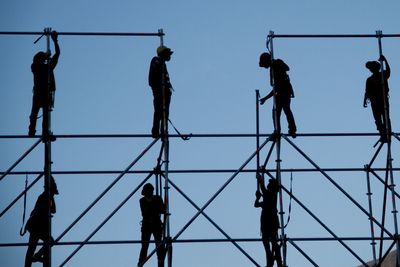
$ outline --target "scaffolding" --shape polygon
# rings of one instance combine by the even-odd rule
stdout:
[[[279,200],[280,233],[279,237],[282,247],[283,265],[288,266],[286,260],[288,245],[292,246],[313,266],[320,265],[297,244],[301,241],[330,241],[337,242],[365,267],[369,264],[346,242],[353,241],[370,242],[374,266],[379,266],[395,246],[397,253],[397,262],[400,263],[397,212],[397,200],[400,196],[395,187],[394,173],[400,171],[400,167],[393,167],[392,148],[392,140],[400,141],[399,134],[386,127],[387,142],[379,144],[370,162],[362,167],[342,168],[322,168],[285,134],[278,132],[271,134],[260,134],[259,102],[260,96],[256,89],[256,133],[246,134],[191,134],[191,138],[254,138],[256,142],[255,148],[237,169],[169,169],[169,138],[182,138],[181,134],[169,134],[165,100],[163,106],[164,113],[163,122],[165,135],[151,141],[124,170],[92,171],[52,171],[51,145],[52,141],[41,137],[6,170],[1,172],[0,183],[6,176],[17,175],[35,175],[36,177],[0,214],[0,218],[5,214],[44,176],[45,188],[49,188],[51,175],[106,174],[118,175],[109,185],[55,240],[54,246],[78,246],[59,266],[65,266],[84,245],[141,244],[141,240],[91,241],[91,239],[140,189],[151,177],[155,176],[156,194],[163,195],[167,210],[163,219],[164,231],[162,246],[166,246],[167,266],[172,267],[173,243],[230,243],[248,259],[252,266],[263,266],[238,243],[249,242],[261,242],[261,238],[233,238],[204,211],[227,187],[240,173],[261,173],[278,180],[280,185]],[[281,174],[286,173],[307,173],[309,172],[319,173],[332,185],[369,220],[371,236],[365,237],[347,237],[339,236],[331,229],[288,188],[281,183]],[[119,182],[126,174],[143,174],[147,175],[117,207],[82,241],[63,242],[62,238]],[[217,173],[230,175],[219,189],[201,206],[197,205],[179,186],[169,179],[169,174],[192,174],[194,173]],[[310,237],[300,238],[287,236],[285,229],[285,208],[282,200],[287,196],[304,210],[316,222],[329,233],[331,237]],[[367,186],[368,208],[366,209],[328,174],[330,172],[365,172]],[[172,187],[198,211],[172,237],[170,230],[169,190]],[[274,56],[273,40],[277,38],[374,38],[378,39],[379,55],[382,55],[382,38],[400,37],[400,34],[385,34],[378,30],[375,34],[297,35],[280,35],[270,32],[267,38],[267,48]],[[202,214],[225,238],[181,239],[182,235],[187,229]],[[21,172],[12,170],[28,155],[39,146],[40,142],[44,142],[44,170]],[[282,168],[281,149],[282,143],[287,144],[312,166],[312,168]],[[85,36],[150,36],[160,38],[160,45],[163,45],[164,31],[160,30],[156,33],[118,33],[84,32],[59,32],[58,35]],[[371,178],[377,179],[383,185],[384,191],[381,219],[376,219],[373,212]],[[162,142],[156,165],[153,170],[131,170],[158,142]],[[56,139],[119,138],[148,138],[152,135],[134,134],[118,134],[64,135],[55,135]],[[328,137],[354,137],[379,136],[374,133],[298,133],[297,138]],[[49,207],[49,237],[44,243],[46,250],[43,266],[48,267],[52,266],[51,253],[51,216]],[[0,32],[0,35],[44,35],[47,39],[47,47],[48,51],[51,29],[46,28],[44,32]],[[386,215],[388,194],[391,194],[394,230],[387,228]],[[377,156],[382,153],[384,146],[387,150],[385,167],[373,167]],[[0,139],[22,139],[28,137],[23,135],[2,135]],[[0,247],[10,247],[27,246],[27,243],[2,243]],[[275,168],[266,168],[275,149]],[[385,101],[385,117],[388,122],[390,111]],[[49,133],[51,131],[51,107],[48,116]],[[268,151],[262,165],[261,151]],[[148,260],[156,253],[157,247],[149,253]],[[248,168],[249,164],[256,160],[256,168]],[[392,242],[384,249],[384,241]],[[379,229],[379,235],[375,235],[375,229]],[[383,65],[381,60],[381,74],[383,71]],[[382,86],[384,86],[384,78],[382,74]],[[384,178],[378,173],[384,172]],[[275,123],[279,119],[275,115]],[[378,252],[376,246],[379,241]]]

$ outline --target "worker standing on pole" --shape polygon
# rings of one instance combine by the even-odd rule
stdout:
[[[289,71],[289,67],[284,61],[280,59],[272,60],[271,55],[265,52],[260,55],[259,66],[266,69],[270,68],[270,71],[273,88],[270,93],[266,96],[260,99],[260,103],[261,105],[265,103],[265,101],[274,96],[275,100],[275,112],[273,112],[273,119],[276,133],[281,133],[280,123],[280,119],[282,108],[287,118],[288,126],[288,134],[294,138],[296,137],[296,132],[297,130],[295,122],[294,117],[290,108],[291,98],[294,98],[294,93],[287,71]]]
[[[60,49],[58,43],[58,35],[56,31],[52,31],[51,34],[55,49],[55,54],[51,57],[50,51],[45,52],[41,51],[35,54],[31,68],[33,75],[34,84],[33,89],[33,96],[32,107],[30,116],[29,135],[31,137],[35,136],[36,130],[36,123],[39,110],[41,107],[43,112],[42,125],[42,135],[45,141],[48,138],[53,139],[52,134],[48,132],[48,112],[45,112],[45,109],[50,108],[53,104],[53,98],[56,88],[54,74],[54,70],[58,62],[60,54]]]
[[[167,133],[164,133],[163,110],[163,99],[165,99],[165,122],[168,123],[169,111],[170,102],[173,89],[172,87],[167,69],[166,62],[170,60],[173,53],[172,49],[162,45],[157,48],[157,56],[153,57],[151,61],[148,80],[150,86],[152,90],[153,96],[154,113],[153,120],[153,124],[151,133],[153,138],[157,138]]]
[[[385,70],[381,71],[381,64],[377,61],[368,61],[365,65],[367,69],[369,69],[372,74],[367,78],[364,98],[363,105],[365,109],[370,101],[373,115],[377,129],[380,134],[380,142],[387,142],[386,128],[391,133],[391,125],[389,115],[389,111],[387,114],[388,117],[386,117],[385,112],[385,103],[388,112],[389,110],[389,106],[388,95],[389,91],[388,80],[390,76],[390,67],[386,58],[382,54],[379,60],[385,63]]]

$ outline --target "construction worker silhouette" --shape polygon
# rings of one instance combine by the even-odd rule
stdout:
[[[289,66],[285,62],[280,59],[272,60],[271,55],[265,52],[260,55],[259,62],[259,66],[266,69],[270,68],[270,72],[271,80],[273,79],[273,83],[274,87],[268,95],[260,99],[260,104],[263,105],[265,101],[273,96],[275,97],[276,119],[275,117],[274,110],[272,115],[274,123],[275,128],[275,132],[279,133],[281,132],[280,119],[282,108],[287,118],[288,126],[288,131],[289,135],[295,138],[297,129],[296,128],[295,120],[290,107],[291,98],[294,98],[294,93],[287,71],[289,71]]]
[[[378,60],[385,62],[385,70],[383,70],[383,74],[380,70],[382,65],[377,61],[369,61],[365,64],[366,68],[370,70],[372,74],[367,78],[366,83],[364,99],[363,104],[364,108],[368,106],[368,102],[370,102],[373,115],[377,129],[380,134],[380,142],[387,142],[386,128],[391,134],[391,125],[389,115],[389,106],[388,95],[389,91],[388,80],[390,76],[390,67],[385,57],[382,54]],[[385,101],[386,102],[386,106],[388,113],[386,118],[385,111]]]
[[[253,207],[262,208],[261,217],[260,219],[262,240],[266,254],[267,267],[272,267],[275,260],[278,267],[282,267],[282,261],[281,257],[280,248],[277,241],[278,235],[279,222],[277,212],[277,195],[279,190],[279,186],[278,182],[274,179],[270,179],[266,189],[262,177],[257,174],[257,178],[261,191],[256,191],[256,199]],[[260,202],[261,197],[264,199]]]
[[[34,136],[36,132],[36,123],[39,110],[41,107],[43,112],[42,125],[42,135],[46,138],[52,134],[48,132],[48,111],[53,103],[52,102],[52,97],[56,89],[54,74],[54,70],[58,62],[60,51],[58,43],[58,34],[54,30],[51,34],[55,49],[55,54],[50,58],[50,54],[42,51],[35,54],[31,68],[33,75],[34,84],[33,89],[33,96],[32,107],[30,117],[29,136]]]
[[[52,215],[56,213],[56,206],[54,196],[59,194],[55,181],[53,177],[51,177],[50,186],[50,197],[51,195],[50,204],[48,201],[48,191],[45,190],[37,199],[35,206],[30,215],[25,227],[25,231],[27,231],[30,233],[28,246],[25,259],[25,267],[31,267],[32,262],[43,262],[44,248],[43,246],[36,254],[35,252],[39,239],[44,241],[48,236],[48,225],[49,221],[48,212],[49,204]],[[51,237],[51,246],[54,241],[55,240]]]
[[[148,80],[150,86],[152,90],[153,96],[154,114],[153,118],[152,137],[156,138],[164,134],[163,108],[164,102],[165,104],[165,113],[166,123],[168,123],[169,111],[171,96],[173,89],[170,80],[166,64],[166,62],[170,60],[173,53],[169,47],[163,46],[159,46],[157,49],[157,56],[153,57],[151,61]],[[163,97],[165,100],[165,102],[163,101]]]
[[[153,234],[157,251],[158,267],[163,267],[164,265],[165,246],[162,243],[162,239],[163,227],[160,216],[165,213],[165,206],[161,197],[157,195],[153,195],[154,187],[149,182],[143,186],[142,191],[143,196],[140,200],[140,206],[142,215],[141,230],[141,249],[139,257],[138,266],[142,266],[146,260],[149,243],[152,234]]]

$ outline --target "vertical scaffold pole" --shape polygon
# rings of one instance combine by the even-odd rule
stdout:
[[[382,57],[383,54],[382,51],[382,31],[376,31],[376,35],[378,39],[379,53],[380,68],[381,74],[381,85],[383,98],[384,110],[384,116],[386,140],[387,140],[389,145],[390,145],[391,135],[391,127],[389,110],[388,93],[386,89],[386,84],[387,86]]]
[[[260,138],[259,133],[260,135],[259,122],[259,103],[260,95],[259,90],[256,90],[256,148],[257,154],[256,162],[257,166],[256,171],[257,178],[259,174],[260,164],[260,142]],[[259,187],[258,178],[257,181],[257,192],[259,191]]]
[[[369,214],[370,218],[369,219],[370,223],[371,239],[372,239],[371,243],[373,256],[373,261],[375,265],[377,263],[376,252],[376,245],[374,231],[373,215],[372,202],[372,195],[370,181],[370,167],[368,164],[363,167],[365,167],[367,183],[367,193],[369,208]]]
[[[172,246],[170,232],[170,225],[169,194],[169,143],[168,120],[167,115],[166,94],[168,93],[165,91],[170,89],[166,88],[165,73],[166,69],[163,69],[162,78],[162,86],[163,108],[163,130],[162,128],[163,134],[161,136],[164,148],[164,175],[165,179],[164,194],[165,207],[164,224],[164,231],[165,251],[167,258],[167,266],[172,267]],[[163,29],[159,29],[158,31],[160,38],[160,45],[164,45],[163,35]]]
[[[394,180],[392,167],[392,163],[393,159],[389,156],[387,164],[388,164],[390,179],[390,183],[391,183],[390,187],[392,198],[392,207],[393,207],[392,211],[394,223],[395,230],[396,246],[396,252],[397,250],[396,257],[397,255],[396,267],[400,267],[400,254],[399,256],[400,250],[400,244],[398,234],[398,223],[397,214],[398,212],[396,204],[396,194]],[[390,144],[389,142],[389,146],[390,148]]]
[[[45,191],[47,195],[48,201],[46,202],[47,208],[47,213],[48,219],[46,235],[47,235],[44,241],[44,256],[43,267],[51,267],[51,234],[52,230],[51,223],[52,222],[51,217],[51,191],[50,187],[51,175],[51,166],[52,162],[51,153],[51,140],[50,136],[51,132],[51,104],[50,97],[51,87],[50,62],[51,58],[50,45],[50,40],[51,28],[45,28],[44,32],[46,36],[47,53],[49,57],[47,60],[47,89],[46,94],[47,100],[43,108],[43,123],[46,128],[42,128],[42,139],[44,143],[44,185]]]
[[[267,49],[269,50],[271,57],[270,76],[270,85],[272,86],[273,92],[273,112],[272,117],[273,115],[274,130],[277,135],[281,134],[280,127],[277,126],[280,125],[277,116],[276,102],[275,87],[274,72],[272,68],[272,63],[274,59],[273,40],[274,36],[274,32],[272,31],[270,31],[267,41]]]
[[[398,213],[396,205],[395,186],[394,182],[392,165],[391,144],[391,138],[392,134],[391,131],[391,127],[389,107],[388,96],[386,86],[388,86],[386,82],[382,57],[383,53],[382,44],[382,31],[376,31],[376,35],[378,40],[379,52],[379,59],[381,67],[381,85],[384,103],[384,112],[385,128],[387,144],[387,157],[386,168],[385,191],[384,196],[386,196],[387,186],[389,176],[390,178],[390,188],[392,199],[392,211],[394,223],[396,243],[396,252],[397,257],[396,266],[399,267],[400,263],[400,256],[399,254],[400,250],[400,246],[398,236],[398,226],[397,213]],[[386,208],[384,205],[384,211]]]
[[[269,44],[269,47],[266,47],[269,49],[271,56],[270,77],[270,81],[273,88],[274,94],[274,98],[273,96],[274,102],[273,113],[275,133],[276,143],[276,178],[278,182],[279,186],[279,203],[280,209],[279,213],[280,217],[281,235],[280,239],[282,243],[282,260],[283,266],[286,266],[286,246],[284,226],[284,218],[282,189],[281,188],[281,131],[280,127],[277,126],[280,125],[276,107],[275,84],[274,76],[274,72],[272,67],[272,63],[274,59],[273,40],[274,36],[274,32],[270,31],[268,38],[267,44]]]

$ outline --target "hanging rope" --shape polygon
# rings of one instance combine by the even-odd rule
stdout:
[[[288,211],[288,216],[286,224],[282,227],[285,228],[286,228],[290,220],[291,216],[292,199],[292,187],[293,175],[291,170],[290,181],[290,191],[289,195],[290,195]]]
[[[164,162],[160,161],[162,160],[162,156],[164,149],[165,145],[164,142],[162,142],[158,158],[157,159],[157,164],[153,172],[155,176],[156,186],[156,195],[162,196],[162,178],[161,180],[162,173],[161,168],[164,163]]]
[[[27,194],[28,180],[28,175],[27,173],[25,179],[25,183],[24,200],[24,207],[23,212],[22,225],[20,231],[20,236],[21,236],[25,235],[26,231],[26,228],[24,227],[25,223],[26,211],[26,198]]]
[[[268,36],[267,39],[266,43],[266,47],[269,53],[271,54],[270,44],[272,40],[272,37]]]
[[[174,125],[170,119],[168,119],[168,120],[176,132],[180,137],[182,140],[186,141],[190,139],[192,135],[192,133],[188,134],[190,135],[181,134],[179,131]]]

